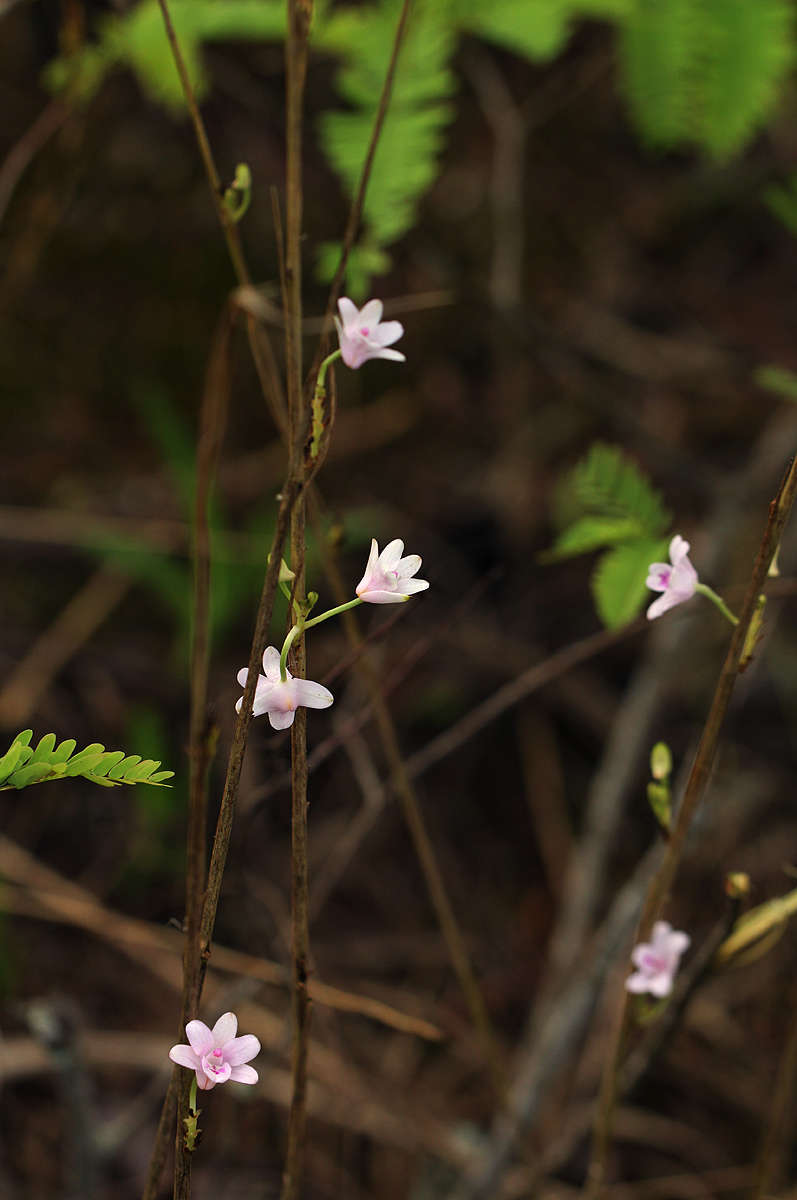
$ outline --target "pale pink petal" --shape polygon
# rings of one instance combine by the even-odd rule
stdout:
[[[236,1068],[254,1058],[261,1051],[261,1044],[256,1036],[250,1034],[234,1038],[224,1046],[224,1058],[232,1067]]]
[[[420,555],[412,554],[400,559],[396,565],[395,569],[399,578],[408,578],[416,574],[422,564],[422,559]]]
[[[654,619],[670,609],[681,603],[681,599],[676,595],[671,592],[665,591],[660,597],[651,604],[646,613],[648,619]]]
[[[367,603],[383,604],[404,603],[408,598],[408,593],[390,592],[382,590],[371,590],[360,593],[360,598]]]
[[[375,353],[371,356],[390,360],[403,362],[406,361],[406,356],[400,352],[389,349],[383,349],[377,353]]]
[[[338,301],[338,307],[344,328],[356,323],[359,315],[356,305],[347,297],[341,297]]]
[[[401,584],[403,590],[406,595],[411,595],[428,589],[430,585],[429,582],[421,579],[404,579]]]
[[[387,545],[379,556],[379,563],[384,571],[391,571],[395,570],[402,556],[404,548],[403,540],[395,539]]]
[[[302,706],[317,709],[329,707],[335,701],[332,693],[322,685],[306,679],[294,679],[293,684],[293,693],[296,706]]]
[[[377,299],[373,299],[368,301],[360,311],[356,319],[359,328],[367,328],[369,332],[368,336],[372,335],[376,326],[380,323],[383,311],[383,305],[381,301]]]
[[[249,668],[245,667],[240,669],[237,675],[237,681],[240,686],[245,687],[248,679],[248,669]]]
[[[663,998],[671,993],[673,985],[672,975],[668,972],[661,972],[661,973],[649,979],[647,983],[647,990],[656,997]]]
[[[646,587],[652,590],[659,591],[664,591],[668,587],[673,568],[670,564],[654,563],[649,566],[649,572],[646,582]]]
[[[371,334],[371,339],[383,347],[389,346],[403,336],[404,330],[402,324],[397,321],[389,321],[380,324]]]
[[[679,535],[675,535],[672,539],[670,544],[669,551],[670,560],[674,566],[678,566],[687,558],[690,548],[690,543],[688,542]]]
[[[680,957],[688,948],[691,943],[691,939],[687,933],[677,931],[670,933],[668,941],[668,948],[671,953]]]
[[[186,1027],[186,1034],[191,1047],[197,1054],[201,1056],[214,1046],[213,1034],[207,1025],[198,1020],[191,1020]]]
[[[255,1069],[247,1065],[240,1065],[232,1068],[231,1077],[233,1081],[245,1084],[256,1084],[259,1078],[258,1073]]]
[[[268,646],[264,651],[262,660],[264,675],[269,682],[276,682],[280,680],[279,664],[280,660],[280,653],[275,646]]]
[[[293,725],[296,710],[292,709],[284,711],[272,709],[268,711],[269,722],[274,729],[280,730],[288,728]]]
[[[210,1079],[202,1070],[198,1069],[196,1073],[197,1081],[197,1085],[199,1089],[204,1091],[211,1090],[215,1087],[215,1080]]]
[[[266,682],[261,675],[258,681],[253,706],[253,716],[259,716],[263,715],[270,710],[273,694],[280,685]]]
[[[224,1047],[225,1044],[235,1038],[237,1031],[238,1023],[237,1016],[232,1012],[226,1012],[216,1022],[212,1030],[212,1045],[215,1047]]]
[[[177,1064],[188,1068],[194,1070],[200,1069],[201,1061],[200,1057],[190,1046],[182,1045],[177,1045],[172,1047],[169,1053],[170,1059]]]
[[[625,988],[630,992],[637,994],[641,994],[648,990],[648,978],[641,973],[637,972],[628,977],[625,982]]]

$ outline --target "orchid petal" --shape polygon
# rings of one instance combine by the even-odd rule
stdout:
[[[207,1025],[198,1020],[191,1020],[186,1026],[186,1032],[191,1048],[200,1056],[214,1046],[214,1041],[213,1034]]]
[[[250,1034],[239,1037],[235,1037],[224,1046],[224,1058],[232,1067],[236,1068],[254,1058],[261,1051],[261,1045],[259,1040],[256,1036]]]
[[[237,1016],[232,1012],[226,1012],[217,1020],[212,1030],[213,1046],[223,1047],[236,1036],[238,1024]]]
[[[359,312],[356,319],[358,325],[367,327],[369,330],[369,335],[372,335],[374,328],[380,324],[383,311],[383,303],[377,299],[372,299],[367,302]]]
[[[252,1085],[257,1083],[259,1079],[258,1072],[250,1066],[246,1065],[241,1065],[232,1067],[231,1076],[232,1081],[244,1084]]]
[[[201,1064],[200,1056],[189,1046],[180,1044],[172,1047],[169,1052],[169,1058],[175,1063],[193,1070],[199,1069]]]

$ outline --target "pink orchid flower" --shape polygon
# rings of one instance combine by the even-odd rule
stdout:
[[[280,653],[274,646],[268,646],[263,655],[263,675],[258,676],[252,714],[256,717],[267,713],[271,726],[275,729],[285,729],[293,724],[296,708],[301,706],[317,709],[329,707],[334,701],[333,695],[327,688],[313,681],[294,677],[286,670],[286,681],[281,680],[279,667]],[[248,668],[241,668],[236,679],[241,686],[245,688],[248,677]],[[242,698],[236,702],[236,712],[241,710]]]
[[[412,578],[421,567],[422,560],[419,555],[403,556],[404,542],[397,539],[390,542],[380,554],[377,541],[372,538],[371,549],[364,576],[356,588],[356,593],[363,602],[382,604],[404,602],[413,594],[425,590],[429,587],[428,581]]]
[[[212,1030],[200,1020],[192,1020],[185,1026],[189,1045],[178,1044],[172,1047],[169,1054],[171,1061],[195,1071],[198,1089],[210,1090],[218,1084],[231,1080],[247,1084],[255,1084],[259,1080],[257,1071],[246,1064],[260,1052],[261,1046],[257,1037],[253,1035],[236,1036],[238,1022],[235,1013],[227,1012],[217,1020]]]
[[[342,297],[338,302],[340,317],[334,318],[339,338],[342,359],[347,366],[356,370],[370,359],[381,358],[399,361],[407,361],[402,353],[386,348],[403,336],[403,325],[397,321],[381,322],[383,303],[377,299],[369,300],[360,311],[349,298]]]
[[[650,565],[646,585],[650,589],[663,593],[647,610],[647,619],[654,619],[673,607],[690,599],[695,593],[698,582],[698,574],[687,556],[691,545],[678,534],[671,541],[669,549],[671,563],[654,563]]]
[[[674,931],[667,921],[659,921],[654,924],[650,943],[640,943],[632,951],[631,958],[637,970],[626,979],[625,988],[632,993],[649,992],[657,997],[664,997],[670,994],[681,957],[690,944],[691,939],[685,932]]]

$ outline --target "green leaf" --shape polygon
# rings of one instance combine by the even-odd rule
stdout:
[[[783,81],[795,57],[794,8],[787,0],[669,0],[638,0],[623,22],[621,52],[626,91],[635,121],[646,140],[663,148],[695,143],[720,159],[740,150],[771,114]]]
[[[30,762],[31,764],[44,761],[49,763],[56,743],[56,738],[55,734],[51,733],[42,737],[32,755]]]
[[[413,225],[419,200],[436,176],[446,128],[455,111],[449,101],[457,85],[450,65],[456,45],[449,0],[415,0],[397,65],[390,104],[374,159],[364,207],[362,242],[374,253],[400,237]],[[322,146],[351,196],[357,187],[394,41],[401,0],[384,0],[378,5],[337,11],[318,29],[316,43],[321,48],[340,55],[344,60],[335,82],[351,109],[323,114],[320,123]],[[362,288],[365,259],[353,262],[363,271],[357,282]]]
[[[785,368],[769,365],[760,368],[754,372],[754,381],[758,386],[773,392],[789,400],[797,401],[797,374]]]
[[[555,558],[563,558],[577,555],[600,548],[639,538],[645,532],[639,521],[631,517],[604,517],[596,515],[582,517],[558,536],[548,557]]]
[[[91,772],[92,779],[95,781],[108,775],[115,766],[124,759],[125,755],[123,751],[117,751],[115,752],[105,752],[97,766]]]
[[[24,733],[28,734],[28,742],[33,731],[28,730],[16,737],[9,748],[0,760],[0,785],[4,782],[20,764],[31,757],[31,752],[24,739]]]
[[[35,763],[30,763],[21,767],[10,776],[7,782],[17,789],[21,789],[30,784],[39,782],[52,774],[49,763],[39,761]]]
[[[596,443],[581,462],[575,467],[569,478],[567,487],[583,512],[616,518],[623,518],[637,522],[641,532],[653,536],[661,535],[670,523],[670,515],[664,506],[659,492],[654,489],[633,461],[626,457],[619,448],[602,443]]]
[[[642,539],[641,540],[616,547],[603,555],[596,566],[591,581],[593,595],[599,616],[608,628],[617,628],[635,618],[647,594],[646,581],[649,565],[655,561],[659,561],[666,552],[666,541]]]
[[[710,36],[704,49],[707,59],[702,91],[702,141],[716,157],[727,157],[743,145],[755,129],[772,110],[781,83],[794,61],[794,6],[785,0],[725,0],[704,0]]]

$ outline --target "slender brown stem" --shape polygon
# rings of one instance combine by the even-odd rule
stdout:
[[[166,32],[175,62],[206,174],[214,206],[225,240],[233,268],[240,286],[251,285],[251,279],[245,259],[238,228],[223,202],[223,188],[210,145],[206,130],[177,37],[166,0],[159,0]],[[250,348],[264,395],[271,406],[275,422],[280,428],[284,422],[284,400],[280,378],[270,341],[266,331],[247,313],[247,326]]]
[[[288,35],[286,43],[286,197],[283,286],[289,453],[297,473],[303,472],[302,447],[307,421],[307,401],[303,393],[301,240],[303,203],[302,182],[302,118],[312,0],[288,0]],[[307,1070],[310,1012],[308,992],[309,950],[307,836],[307,766],[306,709],[298,708],[292,728],[291,940],[293,984],[292,999],[292,1090],[285,1161],[281,1193],[282,1200],[296,1200],[300,1192],[303,1165],[306,1116]],[[291,515],[291,567],[294,572],[293,602],[301,608],[305,598],[305,498],[303,489]],[[300,634],[293,646],[295,675],[306,677],[305,641]]]
[[[190,730],[189,747],[190,763],[186,882],[186,934],[184,946],[180,1036],[188,1021],[198,1016],[202,967],[200,929],[205,882],[207,842],[208,774],[215,737],[207,722],[207,698],[210,652],[210,578],[211,574],[209,504],[221,449],[229,400],[229,357],[234,315],[228,304],[222,314],[212,347],[200,416],[194,513],[194,532]],[[179,1080],[175,1149],[174,1200],[186,1200],[190,1195],[192,1153],[186,1148],[183,1124],[189,1110],[190,1073],[181,1072]]]
[[[643,941],[648,936],[666,900],[682,858],[687,837],[695,814],[705,794],[716,756],[720,735],[742,660],[747,637],[757,606],[758,597],[764,584],[797,492],[797,460],[792,459],[777,495],[770,505],[767,523],[741,610],[738,624],[734,630],[670,839],[659,867],[649,885],[635,941]],[[624,990],[621,1004],[604,1070],[594,1126],[592,1152],[584,1195],[587,1200],[597,1200],[604,1188],[620,1068],[626,1037],[630,1027],[632,1011],[629,994]]]

